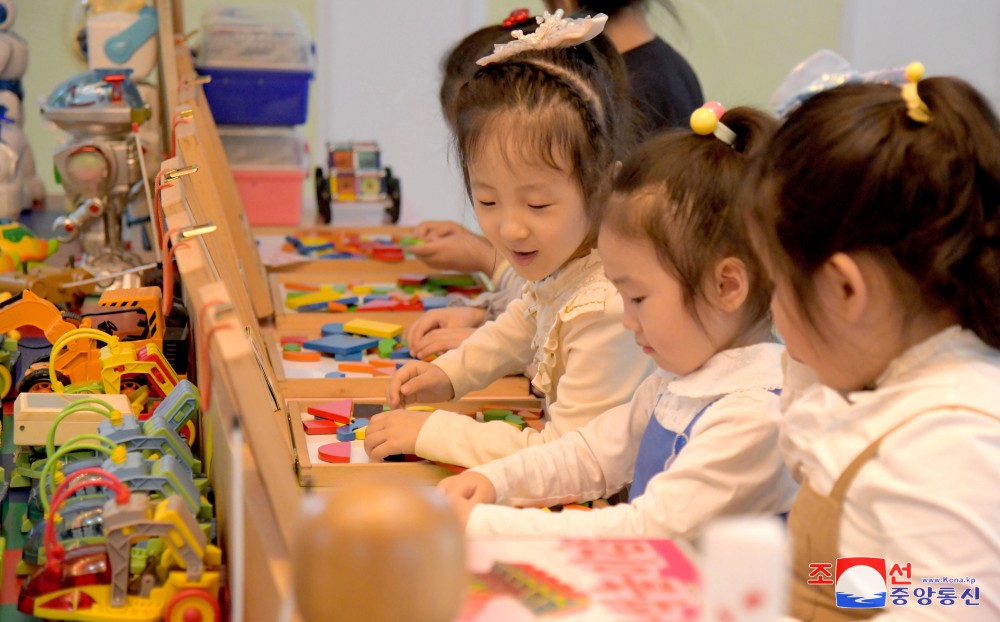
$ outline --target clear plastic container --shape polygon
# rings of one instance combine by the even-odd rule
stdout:
[[[202,35],[200,49],[196,64],[201,67],[240,69],[255,69],[306,72],[312,72],[315,62],[315,52],[306,26],[301,16],[294,8],[270,5],[225,6],[209,8],[202,15]]]
[[[304,139],[298,128],[290,127],[246,126],[220,126],[218,131],[231,168],[238,169],[261,169],[306,170],[308,166],[308,150]]]
[[[308,172],[308,147],[298,128],[258,126],[218,126],[221,141],[232,171],[248,222],[253,226],[297,226],[301,218],[304,182]]]

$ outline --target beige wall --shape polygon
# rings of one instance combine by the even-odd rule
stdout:
[[[721,101],[728,106],[739,104],[765,105],[769,95],[790,67],[820,47],[837,48],[840,34],[841,0],[675,0],[684,25],[679,27],[661,8],[654,7],[650,17],[654,27],[691,62],[700,78],[706,97]],[[70,40],[80,0],[21,0],[14,30],[29,42],[31,59],[24,81],[26,96],[26,133],[33,147],[40,174],[51,192],[60,192],[52,177],[52,154],[62,138],[58,130],[44,127],[35,103],[39,97],[45,97],[64,79],[86,69],[84,62],[71,52]],[[515,8],[526,6],[536,13],[542,10],[541,0],[489,0],[490,20],[499,21]],[[185,0],[185,30],[189,32],[198,27],[202,10],[219,0]],[[314,28],[317,1],[330,2],[334,0],[282,0],[302,13],[310,28]],[[311,90],[309,122],[303,130],[315,153],[321,146],[316,138],[316,88]]]
[[[25,99],[25,130],[29,141],[33,148],[38,170],[50,193],[61,193],[61,188],[55,183],[52,172],[52,156],[56,148],[63,140],[63,135],[58,128],[46,127],[36,104],[39,97],[46,98],[60,82],[71,76],[87,70],[85,61],[72,52],[71,38],[80,14],[80,0],[19,0],[17,18],[12,30],[29,42],[29,66],[24,79]],[[223,3],[218,0],[184,0],[184,32],[190,32],[198,28],[201,14],[206,7]],[[301,13],[309,27],[313,28],[316,0],[282,0],[282,4],[294,7]],[[306,136],[311,138],[315,133],[314,114],[310,113],[310,122],[303,128]],[[313,109],[312,92],[309,109]]]
[[[680,26],[655,1],[651,0],[650,20],[655,30],[687,58],[699,76],[706,98],[720,101],[729,108],[739,104],[766,106],[767,99],[791,67],[821,47],[835,49],[839,48],[841,0],[674,0],[684,26]],[[499,22],[514,8],[526,6],[535,14],[544,8],[541,0],[490,0],[490,17]]]

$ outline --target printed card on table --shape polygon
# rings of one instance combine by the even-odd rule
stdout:
[[[459,621],[466,622],[541,620],[548,619],[571,622],[592,621],[690,622],[698,619],[701,597],[698,572],[686,555],[672,541],[631,539],[471,539],[468,544],[468,565],[472,576],[469,594]]]

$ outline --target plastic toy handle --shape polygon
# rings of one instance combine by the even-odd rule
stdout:
[[[158,32],[158,24],[156,12],[152,7],[143,7],[139,12],[139,18],[124,30],[106,41],[104,45],[104,50],[107,57],[114,62],[120,65],[124,65],[141,46]]]

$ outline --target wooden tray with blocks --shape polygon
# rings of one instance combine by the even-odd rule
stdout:
[[[397,476],[432,484],[459,471],[457,467],[442,465],[422,460],[390,462],[369,462],[363,446],[363,429],[358,422],[383,411],[384,399],[357,398],[353,399],[319,399],[289,400],[286,408],[292,435],[300,483],[304,486],[320,487],[341,485],[366,476]],[[487,419],[504,418],[513,425],[541,426],[541,401],[535,398],[513,399],[477,399],[468,397],[458,401],[417,407],[425,410],[439,408]],[[355,438],[360,432],[362,439]]]
[[[307,343],[322,339],[330,325],[321,328],[307,329],[262,329],[262,338],[279,388],[284,397],[290,399],[307,398],[362,397],[377,398],[384,397],[389,377],[399,365],[411,359],[407,357],[393,358],[375,350],[363,353],[360,360],[352,361],[338,360],[337,356],[304,347]],[[523,376],[509,376],[498,380],[484,389],[470,393],[469,397],[477,399],[515,399],[531,397],[529,380]],[[371,315],[342,314],[333,325],[342,325],[361,319],[372,319]],[[381,324],[382,316],[377,317]],[[289,343],[293,349],[288,351]]]

